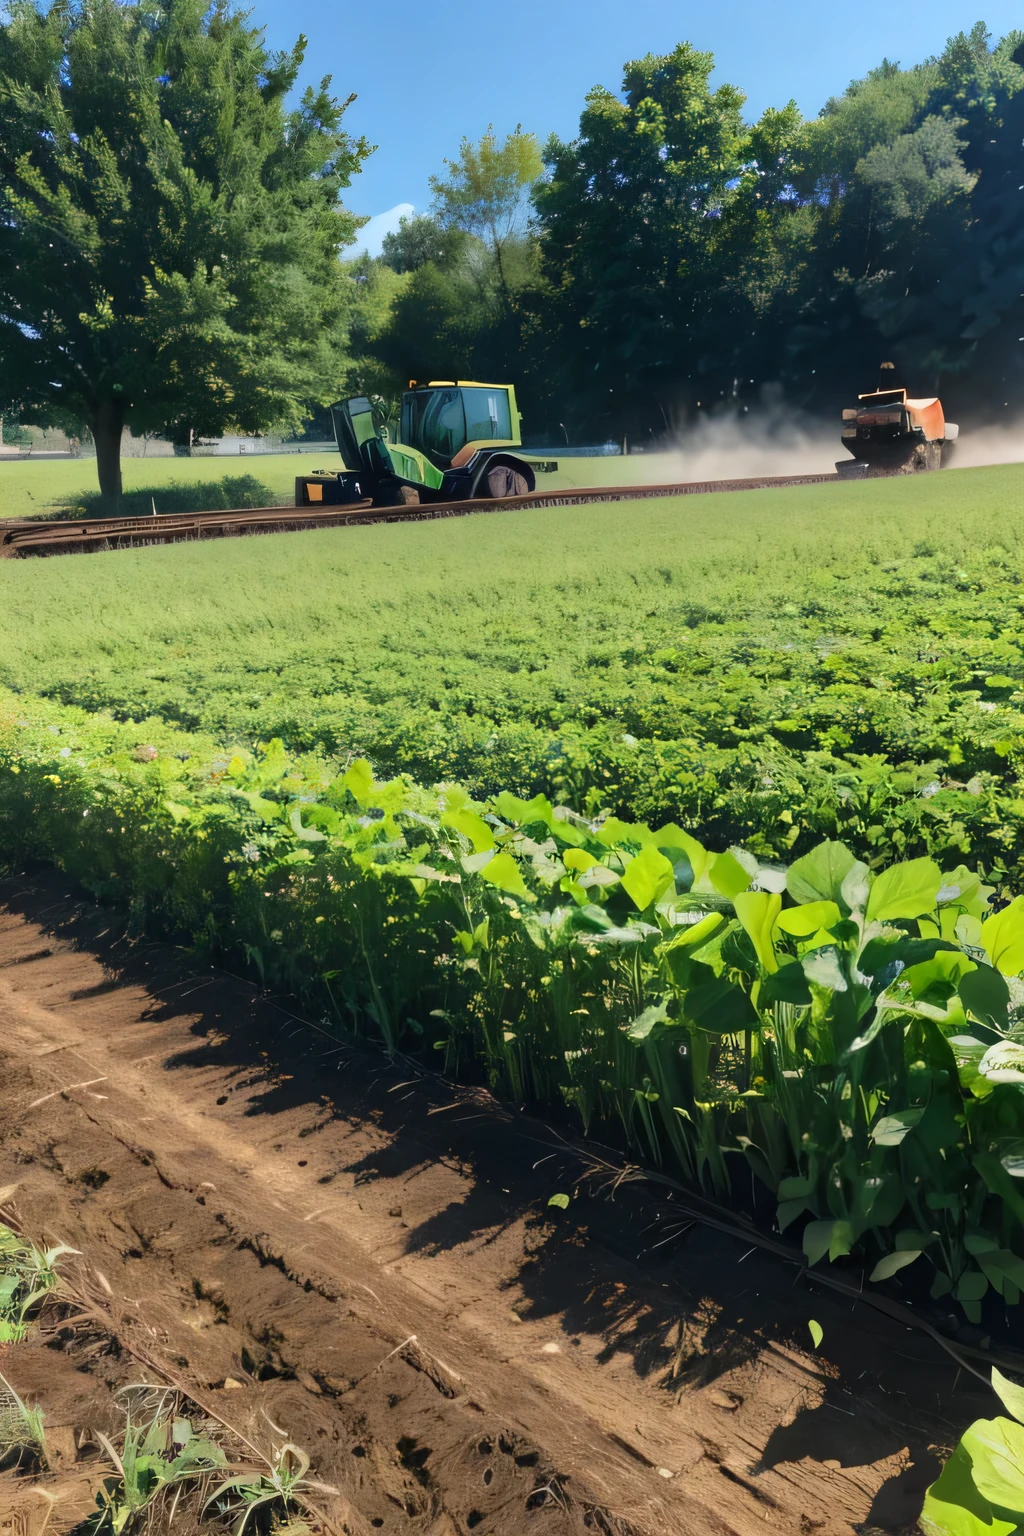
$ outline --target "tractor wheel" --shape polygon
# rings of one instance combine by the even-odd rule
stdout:
[[[480,494],[495,499],[502,499],[529,494],[529,486],[525,476],[511,465],[499,464],[489,469],[480,487]]]

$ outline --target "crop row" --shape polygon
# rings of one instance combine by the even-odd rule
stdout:
[[[428,790],[401,778],[379,783],[363,758],[339,767],[290,757],[280,745],[218,757],[205,742],[166,729],[144,738],[140,729],[14,694],[0,697],[0,849],[9,863],[36,856],[55,861],[101,896],[132,906],[136,918],[225,953],[243,954],[263,979],[321,1005],[341,1029],[377,1033],[387,1048],[420,1052],[452,1073],[483,1073],[499,1094],[545,1106],[571,1106],[584,1130],[616,1121],[630,1147],[726,1200],[744,1166],[774,1198],[779,1228],[799,1228],[810,1261],[862,1252],[880,1280],[913,1263],[977,1321],[989,1291],[1017,1303],[1024,1276],[1024,896],[1000,905],[975,871],[919,857],[874,873],[840,842],[824,842],[785,869],[736,846],[715,855],[682,828],[579,815],[538,795],[527,801],[505,791],[480,804],[452,784]]]

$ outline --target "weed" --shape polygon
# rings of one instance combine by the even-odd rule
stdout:
[[[78,1251],[63,1243],[44,1250],[27,1241],[8,1226],[0,1223],[0,1342],[18,1342],[26,1336],[32,1314],[58,1284],[57,1261],[66,1254],[74,1254]]]
[[[180,1396],[171,1389],[141,1385],[126,1390],[124,1396],[125,1424],[118,1449],[108,1436],[97,1430],[96,1438],[114,1466],[114,1475],[106,1477],[98,1495],[99,1510],[90,1527],[94,1533],[109,1532],[116,1536],[129,1531],[136,1519],[168,1494],[172,1500],[171,1518],[184,1488],[199,1484],[226,1466],[226,1454],[206,1428],[198,1429],[183,1411]]]
[[[45,1460],[45,1431],[43,1410],[26,1405],[6,1378],[0,1374],[0,1463],[7,1461],[13,1456],[20,1458],[25,1452]]]
[[[209,1497],[205,1507],[216,1505],[221,1512],[237,1515],[233,1536],[242,1536],[250,1517],[258,1508],[278,1505],[286,1517],[293,1508],[315,1515],[317,1510],[310,1497],[316,1494],[337,1494],[339,1490],[307,1476],[311,1459],[301,1448],[289,1441],[274,1449],[264,1468],[254,1467],[245,1469],[220,1484]]]

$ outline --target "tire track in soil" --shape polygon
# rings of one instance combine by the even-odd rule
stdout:
[[[894,1324],[793,1286],[788,1269],[722,1235],[671,1220],[671,1207],[632,1187],[610,1201],[580,1192],[568,1213],[548,1211],[547,1196],[573,1175],[544,1126],[500,1109],[483,1091],[459,1089],[313,1030],[228,975],[190,971],[176,950],[126,941],[122,919],[77,897],[62,876],[0,886],[0,1185],[17,1184],[16,1209],[27,1232],[81,1249],[81,1279],[110,1319],[109,1329],[45,1330],[0,1362],[22,1396],[45,1407],[62,1491],[64,1528],[85,1510],[98,1463],[82,1432],[117,1428],[113,1393],[154,1361],[227,1419],[269,1445],[268,1420],[310,1453],[315,1475],[341,1491],[324,1509],[339,1532],[522,1534],[742,1536],[768,1529],[825,1535],[906,1528],[938,1466],[933,1450],[988,1404],[961,1384],[939,1350]],[[826,1330],[820,1357],[806,1351],[806,1319],[815,1315]]]

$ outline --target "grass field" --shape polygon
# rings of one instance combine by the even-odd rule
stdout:
[[[880,857],[945,839],[998,867],[1021,859],[1017,774],[1022,750],[1017,691],[1023,679],[1020,506],[1024,468],[1012,466],[909,479],[493,515],[435,524],[303,534],[0,565],[0,682],[129,719],[157,718],[240,744],[282,735],[292,748],[343,756],[365,752],[382,771],[407,770],[424,782],[456,777],[475,790],[547,788],[576,805],[606,804],[650,818],[672,815],[722,843],[735,840],[777,852],[836,827]]]
[[[124,459],[122,466],[125,494],[140,494],[148,511],[151,496],[158,511],[201,510],[208,502],[197,508],[184,493],[187,487],[252,477],[266,489],[267,497],[240,498],[238,505],[293,504],[295,476],[319,468],[334,468],[340,462],[335,455],[284,454],[229,458],[200,458]],[[94,459],[0,461],[0,519],[50,516],[63,513],[97,491]],[[555,450],[543,458],[559,463],[558,471],[538,476],[539,489],[676,481],[681,475],[678,455],[664,454],[559,459]],[[233,505],[230,495],[213,502],[214,508]]]

